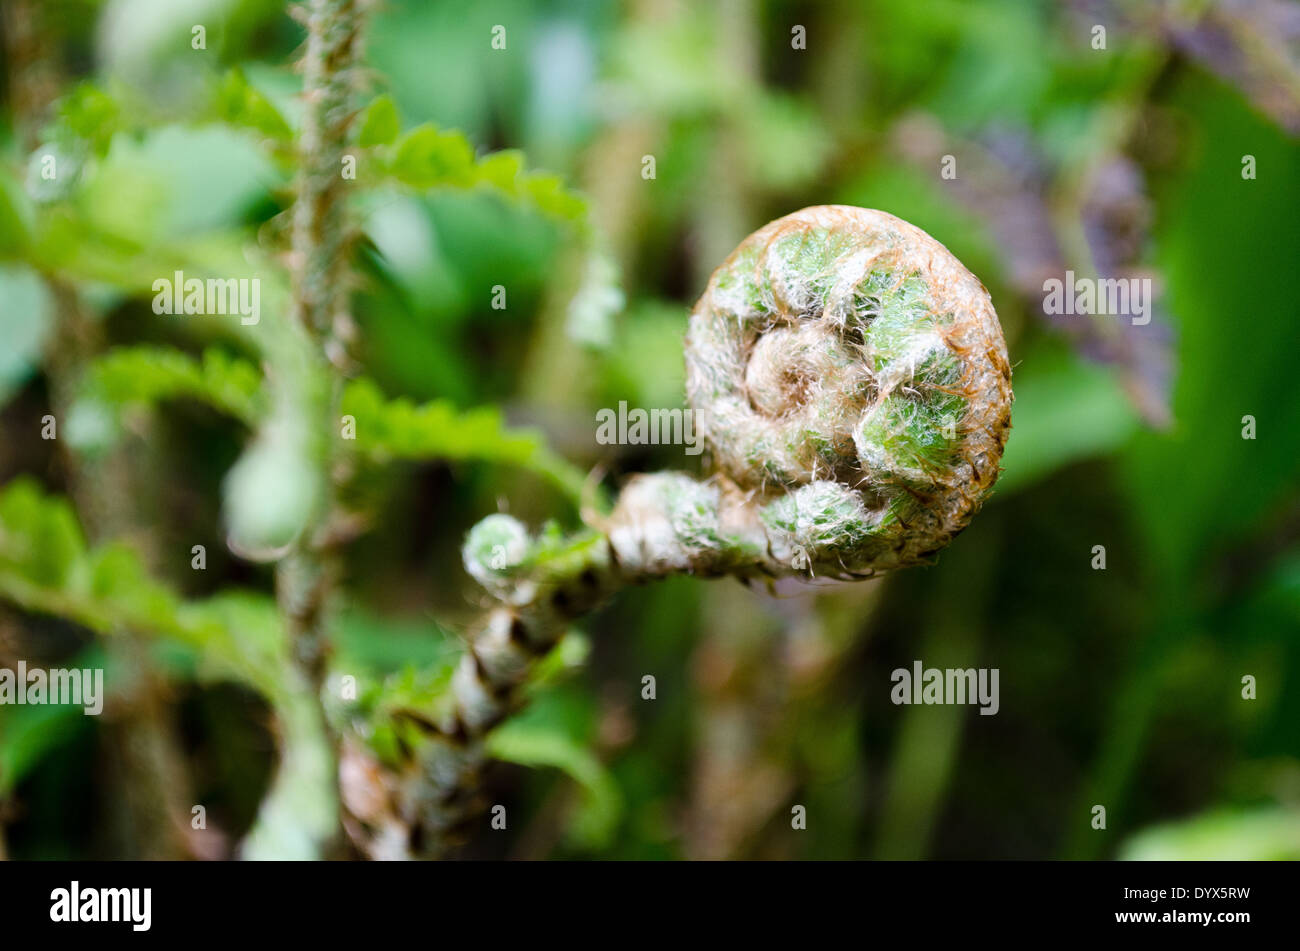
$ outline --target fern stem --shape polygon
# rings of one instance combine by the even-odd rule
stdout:
[[[358,0],[310,0],[307,9],[308,39],[303,63],[305,108],[299,143],[299,175],[293,215],[292,248],[292,313],[298,327],[322,345],[325,358],[338,362],[340,333],[348,324],[347,249],[342,167],[355,116],[356,80],[359,68],[363,6]],[[323,684],[327,643],[326,604],[338,574],[336,552],[315,537],[319,524],[310,527],[294,550],[282,563],[277,583],[301,667],[317,688]],[[327,433],[337,417],[343,379],[335,372],[321,388],[308,386],[309,422]],[[320,439],[324,490],[321,524],[327,523],[333,514],[334,440]]]
[[[298,752],[294,756],[334,787],[339,739],[330,733],[322,701],[329,645],[329,602],[340,572],[338,545],[328,529],[336,516],[335,477],[337,473],[335,441],[327,437],[337,419],[343,379],[338,371],[346,361],[343,342],[349,336],[347,230],[344,204],[344,160],[352,136],[365,4],[362,0],[310,0],[304,8],[308,36],[302,66],[304,112],[298,144],[299,169],[292,220],[290,267],[292,282],[291,316],[296,329],[317,344],[315,358],[333,366],[333,372],[287,366],[279,399],[288,418],[311,428],[309,456],[319,465],[321,493],[312,517],[277,568],[276,593],[293,647],[294,660],[305,690],[310,690],[316,701],[312,715],[320,729],[304,727],[306,711],[300,711],[294,733],[323,745],[326,757]],[[313,823],[321,840],[315,845],[327,854],[342,843],[336,797],[331,792],[332,816]]]

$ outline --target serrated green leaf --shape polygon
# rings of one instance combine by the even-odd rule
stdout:
[[[577,220],[585,214],[586,206],[583,200],[565,188],[562,180],[557,176],[546,173],[534,172],[525,176],[522,180],[522,186],[524,193],[539,210],[545,214],[565,220]]]
[[[69,584],[84,553],[85,543],[70,506],[63,499],[45,499],[35,481],[21,476],[0,498],[0,552],[9,553],[13,565],[20,569],[24,580],[59,591]]]
[[[166,347],[139,346],[116,348],[94,361],[87,376],[87,394],[117,407],[133,405],[153,405],[166,400],[181,398],[196,399],[253,427],[264,414],[266,401],[260,373],[254,364],[215,348],[206,350],[200,360],[179,351]]]
[[[560,176],[538,171],[527,171],[522,153],[516,150],[505,150],[477,158],[467,138],[461,132],[440,130],[431,125],[423,125],[409,131],[397,140],[387,161],[387,173],[398,182],[420,189],[447,187],[467,189],[479,187],[488,188],[512,200],[519,200],[531,205],[544,215],[567,222],[582,220],[587,211],[585,200],[566,188]]]
[[[442,459],[454,461],[482,461],[519,466],[542,475],[576,501],[582,497],[585,475],[549,451],[536,431],[507,428],[499,410],[490,406],[461,412],[445,400],[418,405],[405,398],[387,400],[373,381],[361,379],[350,382],[343,393],[341,413],[355,419],[355,440],[350,446],[377,459]]]
[[[503,150],[483,157],[478,164],[478,174],[482,182],[512,197],[518,194],[520,179],[524,172],[525,164],[523,152],[516,150]]]

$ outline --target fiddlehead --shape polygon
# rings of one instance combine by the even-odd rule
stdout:
[[[943,246],[917,228],[886,213],[844,206],[804,208],[750,235],[714,274],[692,313],[686,344],[687,397],[712,455],[713,473],[703,481],[675,471],[637,476],[626,485],[609,517],[576,539],[535,538],[512,516],[491,515],[472,530],[464,548],[465,568],[500,602],[487,615],[452,681],[453,702],[394,804],[427,851],[438,853],[466,811],[475,773],[483,759],[482,737],[513,710],[535,659],[551,648],[569,622],[624,585],[679,573],[755,578],[785,575],[863,577],[924,561],[963,529],[993,486],[1009,426],[1010,370],[1002,333],[986,289]]]
[[[1010,371],[1000,327],[986,289],[944,247],[920,230],[886,213],[844,206],[823,206],[798,211],[753,233],[716,272],[692,314],[686,350],[688,396],[722,479],[745,492],[732,521],[741,525],[757,516],[754,534],[765,547],[764,571],[867,575],[911,564],[939,550],[965,526],[993,485],[1009,425]]]

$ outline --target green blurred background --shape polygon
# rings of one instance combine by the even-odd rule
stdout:
[[[366,54],[373,95],[389,94],[404,124],[460,129],[479,152],[516,147],[587,199],[592,239],[485,190],[370,191],[357,202],[357,356],[388,395],[501,408],[510,423],[538,428],[558,454],[616,486],[625,473],[700,465],[678,447],[597,446],[594,413],[601,407],[683,405],[682,333],[710,272],[752,229],[805,205],[843,203],[882,209],[917,224],[950,248],[989,288],[1009,342],[1016,399],[1003,476],[985,510],[934,566],[856,585],[772,592],[686,578],[625,592],[571,636],[565,664],[509,729],[516,760],[488,773],[489,799],[509,805],[509,830],[475,838],[465,855],[526,858],[939,858],[1300,857],[1300,404],[1295,385],[1300,342],[1300,6],[1278,0],[1227,3],[992,0],[772,2],[387,2],[375,8]],[[51,493],[72,491],[64,448],[39,436],[75,352],[143,342],[239,348],[207,324],[157,319],[140,289],[153,249],[184,246],[218,257],[282,242],[289,173],[239,129],[189,119],[205,85],[233,66],[292,119],[301,31],[279,3],[262,0],[5,0],[5,107],[0,136],[6,206],[66,218],[35,265],[0,231],[0,480],[31,474]],[[0,663],[109,664],[110,701],[104,717],[0,707],[0,818],[10,858],[225,855],[247,830],[274,768],[274,729],[265,704],[250,690],[201,676],[183,645],[109,652],[78,625],[0,603]],[[371,680],[440,663],[472,623],[483,597],[460,566],[459,544],[474,521],[502,508],[530,523],[578,524],[572,504],[540,477],[490,463],[405,462],[364,485],[374,524],[347,555],[337,665]],[[246,434],[203,406],[182,401],[126,417],[109,438],[103,420],[80,419],[77,446],[116,443],[93,503],[72,495],[89,536],[127,539],[159,577],[192,598],[233,586],[270,591],[271,573],[233,557],[224,546],[219,487]],[[88,78],[150,121],[108,143],[67,196],[33,196],[31,123],[46,104]],[[1081,275],[1152,277],[1158,296],[1152,323],[1042,315],[1042,282],[1071,269]],[[1001,712],[890,704],[890,671],[913,662],[1001,670]],[[205,803],[213,834],[199,848],[160,828],[158,802]],[[70,342],[59,288],[72,286],[79,310]],[[190,570],[190,545],[207,546],[207,571]],[[207,51],[190,49],[194,23],[207,24]],[[508,287],[508,307],[492,309],[492,286]],[[793,806],[807,807],[807,829],[791,829]],[[646,674],[657,677],[657,699],[640,699]],[[507,27],[505,51],[490,47],[496,24]]]

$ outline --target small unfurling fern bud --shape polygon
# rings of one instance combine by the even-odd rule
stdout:
[[[510,600],[519,593],[512,590],[517,584],[518,571],[528,556],[532,542],[526,527],[515,518],[503,513],[485,517],[472,528],[463,546],[463,561],[469,574],[487,590],[502,600]]]

